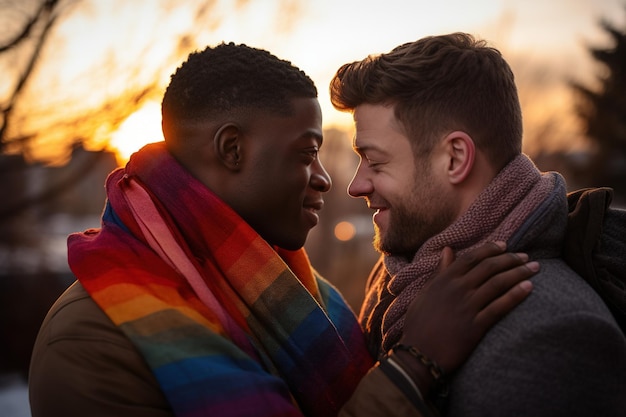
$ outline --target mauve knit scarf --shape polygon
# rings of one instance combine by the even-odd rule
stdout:
[[[382,352],[386,352],[399,340],[403,327],[405,313],[410,303],[433,275],[445,246],[450,246],[458,256],[489,241],[507,241],[533,213],[537,207],[549,197],[559,182],[562,186],[563,178],[555,172],[542,174],[528,157],[520,154],[502,170],[463,215],[455,222],[439,234],[426,241],[410,261],[403,257],[385,256],[384,263],[388,274],[380,274],[378,281],[372,283],[366,296],[361,313],[361,325],[368,329],[380,323],[382,336]],[[388,297],[395,298],[390,303]],[[388,309],[383,307],[389,303]]]

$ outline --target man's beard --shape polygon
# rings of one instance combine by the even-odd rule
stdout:
[[[454,221],[453,211],[442,199],[430,196],[434,199],[426,205],[423,201],[418,202],[414,199],[407,201],[408,205],[397,206],[389,214],[389,223],[385,234],[383,235],[378,225],[374,224],[375,235],[373,243],[375,250],[388,255],[404,256],[411,260],[414,255],[427,240],[440,233]],[[417,211],[415,207],[421,207],[421,210]]]

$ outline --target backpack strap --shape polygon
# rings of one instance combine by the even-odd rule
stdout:
[[[626,250],[626,243],[624,239],[624,232],[626,228],[626,211],[610,208],[613,196],[613,191],[610,187],[580,189],[567,195],[569,208],[568,223],[563,249],[563,258],[574,271],[584,278],[605,302],[615,317],[622,330],[626,333],[626,274],[624,254]]]

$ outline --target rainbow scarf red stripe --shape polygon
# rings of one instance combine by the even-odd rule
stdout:
[[[294,415],[331,416],[336,414],[372,363],[355,316],[337,291],[312,269],[304,250],[288,251],[271,247],[234,212],[178,164],[161,143],[146,146],[132,157],[126,168],[114,171],[107,180],[107,202],[100,229],[71,235],[68,240],[70,268],[97,303],[138,348],[151,368],[177,416],[221,415],[288,416]]]

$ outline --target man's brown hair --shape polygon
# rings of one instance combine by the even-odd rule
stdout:
[[[470,135],[479,149],[486,153],[496,168],[500,169],[521,151],[522,129],[522,116],[513,73],[499,51],[466,33],[455,33],[446,35],[428,37],[398,46],[388,53],[368,57],[361,61],[345,64],[337,71],[330,84],[331,102],[340,111],[352,111],[361,104],[394,105],[396,117],[402,124],[417,156],[428,154],[438,140],[448,133],[457,130],[463,131]]]

